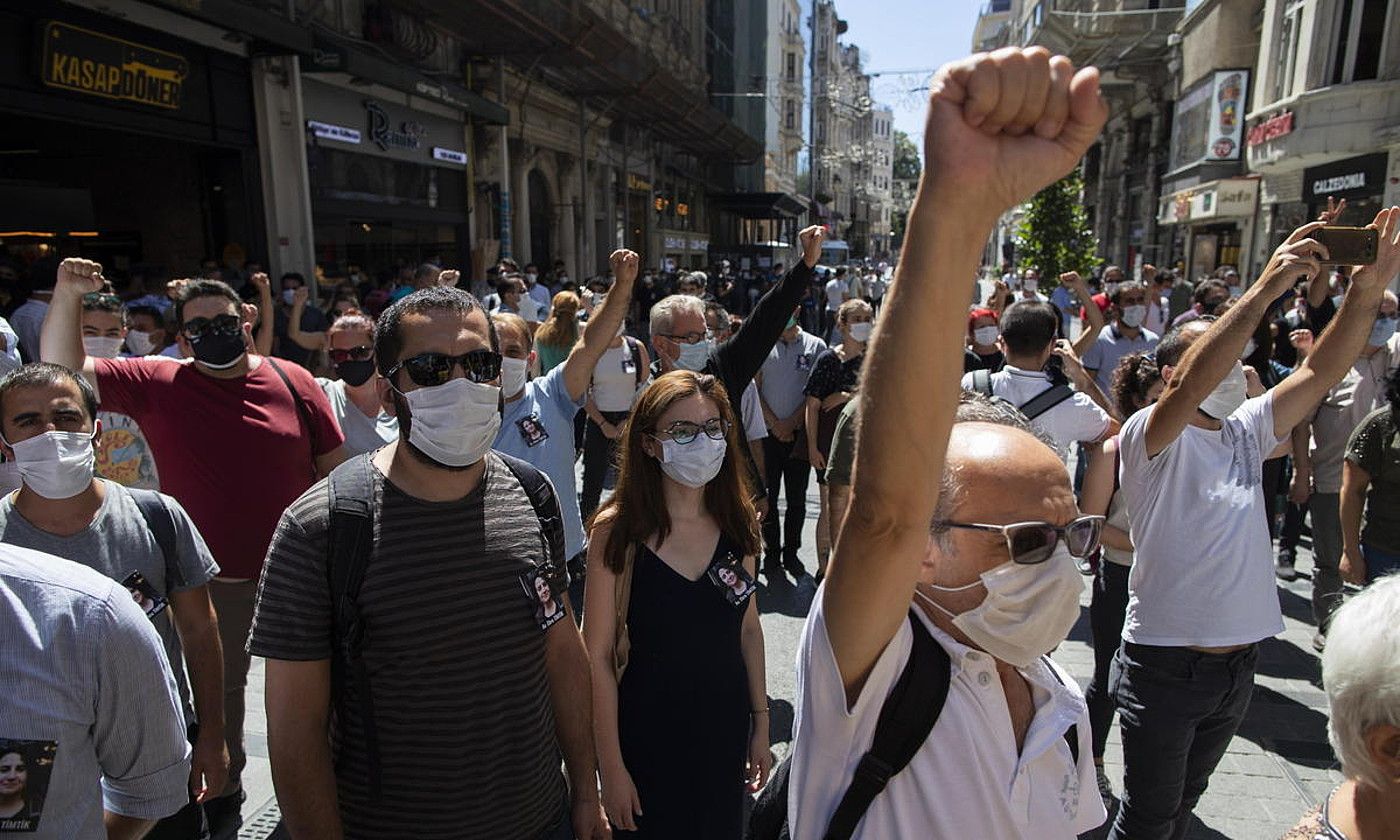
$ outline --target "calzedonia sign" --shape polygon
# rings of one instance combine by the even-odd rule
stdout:
[[[189,64],[183,56],[55,21],[46,21],[41,26],[41,79],[46,86],[160,109],[175,110],[180,109],[184,83],[189,74]]]
[[[1356,198],[1381,195],[1384,191],[1386,169],[1389,156],[1385,152],[1347,159],[1304,170],[1303,190],[1305,201],[1324,201],[1328,195],[1339,198]]]

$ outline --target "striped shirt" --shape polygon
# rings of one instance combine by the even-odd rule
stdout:
[[[539,604],[524,579],[542,569],[556,594],[568,588],[563,558],[549,558],[539,521],[522,487],[503,462],[491,454],[481,485],[467,497],[453,502],[427,502],[406,495],[374,468],[375,541],[358,600],[368,630],[363,654],[373,692],[380,765],[371,769],[366,754],[363,709],[354,680],[346,680],[330,724],[341,812],[346,838],[516,838],[538,840],[563,819],[567,802],[545,661],[545,637],[535,616]],[[289,507],[278,526],[265,565],[248,651],[254,655],[285,660],[330,659],[334,635],[326,568],[329,519],[327,481],[321,481]],[[380,783],[380,800],[371,798],[371,780]]]

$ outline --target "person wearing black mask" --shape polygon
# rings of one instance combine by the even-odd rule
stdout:
[[[241,298],[223,281],[199,279],[181,283],[175,295],[175,321],[182,362],[147,357],[95,359],[86,353],[81,336],[82,296],[103,288],[102,265],[72,257],[60,264],[53,302],[43,326],[42,359],[83,373],[104,410],[127,414],[141,426],[155,459],[163,490],[181,503],[205,538],[221,571],[210,585],[224,659],[225,738],[230,758],[229,781],[204,804],[212,832],[217,835],[235,825],[244,797],[240,774],[247,761],[243,746],[244,694],[250,661],[245,649],[259,577],[278,518],[289,504],[345,458],[344,439],[322,391],[305,368],[249,352],[251,328],[240,317]]]
[[[399,426],[396,417],[385,411],[377,391],[373,338],[375,322],[361,313],[351,312],[334,321],[325,335],[329,357],[337,379],[317,377],[317,383],[326,395],[332,411],[345,437],[347,455],[352,456],[376,450],[399,437]]]

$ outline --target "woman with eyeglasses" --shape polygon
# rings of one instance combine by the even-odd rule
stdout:
[[[1093,756],[1100,792],[1106,803],[1112,796],[1111,786],[1104,772],[1104,754],[1115,711],[1115,702],[1108,685],[1111,663],[1120,643],[1129,598],[1128,581],[1133,556],[1126,502],[1118,487],[1118,440],[1117,435],[1090,449],[1090,459],[1085,474],[1080,504],[1083,514],[1106,516],[1101,536],[1102,553],[1096,570],[1090,612],[1090,622],[1094,654],[1094,674],[1085,692],[1092,732]],[[1120,360],[1111,380],[1111,396],[1118,414],[1125,419],[1158,400],[1164,386],[1159,370],[1148,354],[1131,353]]]
[[[752,791],[763,786],[771,766],[762,633],[753,594],[738,599],[724,578],[753,580],[760,536],[733,411],[724,387],[714,376],[677,370],[657,378],[642,394],[624,428],[617,490],[591,521],[584,630],[593,668],[594,724],[605,810],[617,837],[736,840],[743,835],[744,783]]]
[[[385,411],[377,389],[373,340],[374,320],[356,312],[341,316],[331,324],[325,335],[329,359],[337,378],[316,377],[317,382],[327,397],[332,411],[344,435],[347,454],[351,456],[375,450],[398,438],[399,430],[397,418]]]

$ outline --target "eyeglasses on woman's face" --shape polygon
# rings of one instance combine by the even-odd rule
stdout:
[[[695,441],[702,433],[713,440],[724,440],[730,426],[720,417],[714,417],[701,424],[694,423],[689,421],[675,421],[664,429],[659,430],[660,434],[653,436],[661,440],[668,439],[684,446]]]

